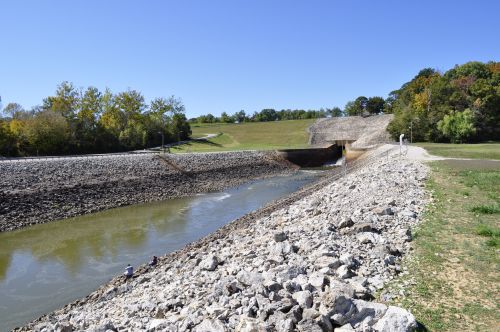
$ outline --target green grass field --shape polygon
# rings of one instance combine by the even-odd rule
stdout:
[[[197,138],[205,136],[208,134],[220,134],[220,135],[205,142],[191,142],[177,147],[171,148],[171,152],[177,153],[194,152],[226,151],[233,150],[262,150],[292,148],[302,148],[308,146],[308,136],[307,128],[316,120],[312,119],[306,120],[296,120],[265,122],[255,122],[236,124],[197,124],[191,125],[193,138]]]
[[[500,143],[465,144],[456,144],[434,143],[418,143],[415,145],[425,148],[430,154],[447,157],[465,158],[480,159],[493,159],[500,160]]]
[[[414,233],[413,254],[404,264],[408,269],[408,274],[396,280],[387,287],[390,294],[398,294],[391,302],[409,309],[428,331],[499,331],[500,321],[500,257],[499,253],[500,247],[500,170],[495,161],[486,162],[478,160],[444,160],[430,163],[431,175],[427,183],[427,190],[432,193],[432,201],[427,207],[423,221]],[[448,153],[449,157],[470,156],[468,145],[461,151],[455,147],[456,154]],[[496,151],[486,153],[481,157],[491,160]],[[493,151],[494,144],[486,146],[486,151]],[[407,285],[404,293],[400,293],[403,284]]]

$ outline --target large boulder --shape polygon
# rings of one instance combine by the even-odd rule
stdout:
[[[204,258],[200,263],[200,268],[204,270],[210,271],[214,271],[216,269],[220,262],[217,256],[216,256],[212,254]]]
[[[377,321],[377,322],[373,327],[374,331],[387,332],[398,332],[413,331],[417,328],[417,323],[415,317],[411,313],[404,309],[394,306],[390,306],[387,310],[382,318]]]

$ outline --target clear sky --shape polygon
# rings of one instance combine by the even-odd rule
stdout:
[[[248,112],[259,111],[263,108],[313,108],[341,106],[360,95],[386,97],[389,92],[398,88],[426,66],[444,70],[471,60],[485,61],[500,60],[500,1],[382,0],[307,1],[247,0],[217,1],[162,1],[92,0],[52,1],[0,0],[0,94],[4,106],[10,102],[17,102],[28,108],[41,103],[43,98],[54,93],[56,86],[67,79],[78,87],[96,86],[103,91],[106,86],[116,93],[130,88],[140,90],[148,101],[155,97],[175,95],[185,102],[188,117],[209,113],[218,115],[223,111],[233,113],[242,109]]]

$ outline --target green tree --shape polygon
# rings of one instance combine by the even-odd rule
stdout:
[[[50,96],[44,99],[43,102],[42,108],[46,110],[50,110],[60,114],[70,122],[74,120],[79,106],[79,91],[74,87],[72,83],[64,81],[57,87],[56,91],[55,96]]]
[[[101,146],[102,141],[100,136],[101,132],[98,127],[98,120],[102,113],[102,94],[96,87],[88,87],[83,94],[80,101],[80,106],[77,115],[76,138],[75,137],[77,152],[83,153],[102,152],[100,145]]]
[[[24,108],[19,104],[17,103],[8,103],[3,110],[3,113],[9,116],[13,119],[18,119],[23,117],[23,115],[25,112]]]
[[[273,109],[264,109],[258,114],[257,119],[257,121],[274,121],[278,119],[278,117],[277,112]]]
[[[445,137],[449,138],[451,142],[456,143],[461,143],[465,141],[472,135],[476,132],[476,128],[474,126],[474,113],[469,109],[464,110],[466,111],[460,112],[453,112],[449,115],[445,115],[443,119],[438,122],[438,129],[442,132]]]
[[[29,144],[29,149],[32,154],[49,155],[53,154],[57,155],[66,153],[68,150],[69,126],[67,120],[62,114],[54,112],[50,110],[43,110],[36,113],[34,117],[28,120],[25,128]]]
[[[143,113],[146,108],[145,100],[141,93],[135,90],[130,90],[130,89],[116,95],[114,99],[116,106],[125,116],[127,122],[132,121],[140,121]]]
[[[345,113],[350,116],[362,115],[365,110],[366,110],[366,106],[369,99],[363,96],[360,96],[353,101],[349,101],[346,105],[344,109]]]
[[[233,120],[226,112],[222,112],[220,119],[221,122],[225,123],[229,123],[233,122]]]
[[[143,113],[147,106],[141,93],[136,90],[129,89],[116,95],[114,99],[116,107],[118,110],[119,114],[124,116],[124,127],[119,133],[118,137],[121,144],[128,149],[137,149],[142,148],[147,145],[148,137],[146,122]]]
[[[16,137],[10,130],[9,122],[0,118],[0,156],[17,156],[18,154]]]
[[[191,135],[192,134],[190,126],[184,114],[183,114],[178,113],[173,115],[172,120],[171,127],[171,131],[176,141],[184,140],[188,139]]]
[[[247,117],[245,112],[244,110],[240,110],[240,111],[235,113],[233,116],[234,120],[239,123],[241,123],[247,121]]]
[[[328,113],[333,117],[340,117],[344,116],[344,111],[342,111],[342,109],[338,107],[332,107],[334,108],[330,109]]]
[[[117,139],[121,131],[124,130],[127,124],[127,119],[123,111],[119,108],[115,102],[115,97],[108,88],[107,88],[102,97],[102,103],[103,111],[101,116],[98,121],[99,125],[107,132],[113,137]]]
[[[383,112],[384,111],[385,101],[382,97],[374,96],[376,97],[370,97],[366,102],[366,111],[371,114],[379,114]]]
[[[102,112],[102,94],[97,88],[93,87],[88,87],[81,98],[80,107],[79,111],[77,115],[78,119],[82,122],[84,127],[88,129],[94,129],[97,123],[97,119],[101,116]]]

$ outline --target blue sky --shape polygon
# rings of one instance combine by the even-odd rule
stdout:
[[[313,108],[341,106],[360,95],[386,97],[388,93],[413,77],[423,67],[433,67],[444,71],[455,65],[472,60],[485,61],[493,60],[500,61],[500,1],[355,1],[236,1],[134,1],[120,0],[92,1],[88,0],[58,1],[0,0],[0,94],[4,106],[9,102],[18,102],[27,108],[41,103],[43,98],[54,93],[56,86],[64,80],[71,81],[78,87],[95,86],[102,90],[108,86],[114,93],[130,88],[140,90],[148,101],[155,97],[175,95],[185,102],[188,117],[209,113],[218,115],[223,111],[233,113],[242,109],[251,112],[267,108]]]

